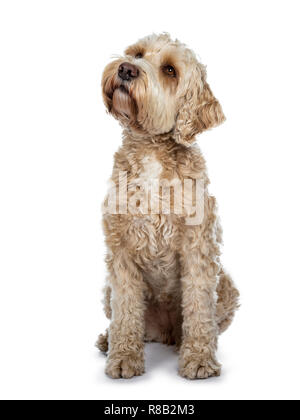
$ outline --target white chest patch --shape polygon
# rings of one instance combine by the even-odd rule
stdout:
[[[153,156],[145,156],[142,161],[143,169],[141,173],[140,174],[139,179],[147,183],[152,180],[159,180],[161,173],[162,175],[163,168],[160,162]]]
[[[163,167],[160,162],[156,159],[155,155],[149,155],[144,157],[141,163],[141,167],[135,178],[131,182],[128,189],[129,192],[128,203],[129,214],[141,214],[146,215],[159,213],[159,187],[160,177],[163,171]]]

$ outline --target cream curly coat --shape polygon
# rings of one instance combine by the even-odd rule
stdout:
[[[216,358],[218,336],[230,325],[238,305],[238,292],[231,279],[224,271],[220,262],[221,229],[218,223],[215,198],[209,195],[205,161],[198,147],[194,144],[196,134],[220,124],[225,120],[220,104],[213,95],[206,81],[206,69],[197,60],[193,52],[177,41],[172,41],[167,34],[146,37],[126,50],[125,55],[109,64],[103,74],[103,97],[108,110],[120,121],[124,129],[123,146],[116,154],[112,180],[120,188],[120,172],[127,173],[128,212],[121,214],[104,213],[104,227],[108,249],[107,264],[109,273],[105,294],[105,312],[111,323],[108,331],[99,337],[98,346],[101,351],[108,352],[106,373],[113,378],[129,378],[144,373],[144,341],[154,341],[176,345],[179,350],[179,373],[188,379],[205,378],[220,375],[220,365]],[[130,203],[133,196],[136,204],[136,193],[142,197],[145,192],[145,181],[151,178],[171,180],[201,180],[204,189],[203,202],[203,218],[200,225],[185,223],[190,211],[164,213],[161,209],[155,214],[146,214],[139,208],[140,202],[134,206],[136,211],[130,211]],[[127,81],[120,78],[118,71],[123,62],[129,63],[138,69],[138,76]],[[159,195],[160,203],[165,199]]]

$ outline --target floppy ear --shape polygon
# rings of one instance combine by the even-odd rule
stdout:
[[[203,74],[202,79],[200,75],[195,87],[192,82],[188,92],[185,96],[177,117],[177,120],[174,133],[176,142],[190,147],[196,139],[195,136],[199,133],[219,125],[226,120],[220,104],[213,94],[206,80],[206,73],[202,70]]]

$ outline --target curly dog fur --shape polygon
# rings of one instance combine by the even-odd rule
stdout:
[[[229,275],[225,273],[220,261],[221,229],[217,218],[216,199],[208,194],[208,180],[205,161],[195,142],[197,134],[221,124],[225,119],[221,106],[213,94],[206,80],[206,69],[197,59],[194,53],[178,41],[172,41],[167,34],[146,37],[127,49],[124,57],[120,57],[108,65],[104,71],[102,84],[104,101],[108,110],[123,126],[123,145],[116,154],[112,178],[114,185],[121,189],[120,173],[127,174],[127,212],[119,206],[119,211],[114,213],[104,212],[104,228],[108,251],[106,260],[109,274],[105,291],[105,314],[111,321],[109,329],[104,335],[100,335],[97,345],[102,352],[108,353],[106,372],[111,378],[130,378],[144,373],[144,341],[152,341],[176,345],[179,351],[179,374],[189,379],[206,378],[219,375],[221,367],[216,358],[218,336],[228,328],[238,306],[239,294]],[[196,197],[194,192],[190,205],[180,212],[174,210],[177,196],[171,199],[172,210],[169,215],[162,210],[166,200],[160,193],[152,198],[160,208],[156,213],[146,214],[140,205],[147,192],[146,182],[152,179],[201,181],[203,186],[203,217],[200,224],[187,224],[187,218],[193,214]]]

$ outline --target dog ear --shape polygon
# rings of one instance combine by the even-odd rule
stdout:
[[[189,147],[193,144],[196,139],[195,136],[204,131],[217,126],[226,120],[220,104],[213,94],[206,80],[206,72],[202,68],[202,76],[198,77],[198,83],[191,83],[188,93],[184,96],[182,104],[178,114],[174,133],[176,142]]]

